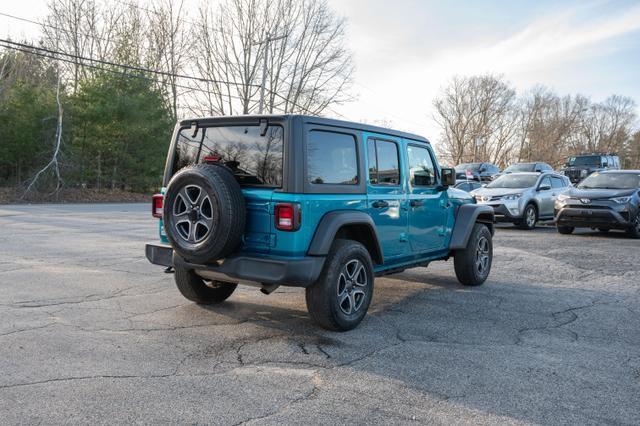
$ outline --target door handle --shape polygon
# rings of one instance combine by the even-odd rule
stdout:
[[[410,200],[410,206],[412,207],[416,207],[423,206],[425,201],[419,200],[413,199],[415,200]]]
[[[377,200],[372,203],[372,207],[375,208],[385,208],[389,206],[389,204],[387,201],[381,200]]]

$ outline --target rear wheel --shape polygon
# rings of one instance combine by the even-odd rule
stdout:
[[[227,283],[215,281],[207,282],[201,277],[197,275],[194,271],[180,267],[176,267],[174,276],[176,284],[181,294],[189,300],[201,304],[213,304],[222,302],[232,295],[238,284]]]
[[[632,225],[627,231],[627,235],[632,238],[640,238],[640,213],[639,211],[636,215],[634,220],[632,220]]]
[[[326,329],[336,331],[346,331],[355,328],[362,320],[366,314],[372,298],[374,285],[373,264],[368,251],[361,243],[352,240],[336,239],[325,261],[322,273],[315,283],[306,289],[306,303],[311,319],[317,324]]]
[[[531,230],[535,228],[538,217],[537,209],[534,204],[528,204],[525,208],[523,214],[523,219],[517,225],[522,229]]]
[[[492,263],[492,236],[487,226],[483,224],[476,223],[469,238],[466,249],[456,251],[454,258],[454,266],[456,275],[460,283],[467,286],[477,286],[483,284],[489,275]]]
[[[575,228],[574,227],[562,226],[557,226],[557,231],[559,232],[557,233],[569,235],[567,234],[572,234]]]

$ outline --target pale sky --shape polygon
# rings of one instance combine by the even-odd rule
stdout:
[[[536,84],[548,86],[561,94],[581,93],[599,102],[611,94],[627,95],[640,102],[640,1],[554,1],[550,0],[526,1],[494,0],[487,1],[397,0],[328,0],[336,12],[348,19],[348,46],[354,54],[356,68],[354,94],[358,97],[355,102],[334,109],[346,119],[373,121],[389,120],[394,128],[422,134],[437,143],[439,132],[432,119],[432,104],[439,91],[453,76],[487,73],[501,74],[522,93]],[[0,12],[37,20],[45,15],[45,0],[0,1]],[[0,16],[0,37],[29,38],[37,37],[38,27]]]

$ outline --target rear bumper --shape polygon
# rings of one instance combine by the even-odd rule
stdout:
[[[630,215],[628,211],[618,211],[611,209],[594,209],[586,208],[566,207],[555,211],[555,221],[557,225],[571,227],[609,228],[618,229],[627,229],[632,225],[630,221]]]
[[[145,249],[147,258],[151,263],[166,266],[176,266],[194,270],[205,278],[217,279],[223,281],[270,284],[276,284],[288,286],[305,287],[309,286],[315,282],[320,274],[326,257],[320,256],[309,256],[297,259],[274,259],[241,255],[231,256],[223,260],[219,265],[203,265],[189,263],[173,252],[171,246],[158,244],[147,244]]]

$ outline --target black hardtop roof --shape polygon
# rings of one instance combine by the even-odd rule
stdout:
[[[276,114],[274,115],[240,115],[228,116],[206,117],[196,117],[182,120],[179,122],[180,126],[188,126],[194,121],[204,124],[234,123],[252,121],[258,121],[261,119],[275,119],[285,121],[298,117],[302,119],[304,123],[344,128],[354,130],[376,133],[403,138],[426,143],[430,143],[428,139],[419,135],[367,124],[342,120],[306,115],[281,114],[281,115]]]

